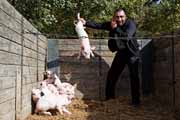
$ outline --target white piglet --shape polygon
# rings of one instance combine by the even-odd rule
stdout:
[[[85,31],[85,27],[83,25],[82,21],[80,19],[80,13],[78,13],[77,16],[77,21],[78,19],[77,23],[73,23],[75,24],[75,29],[77,33],[79,38],[81,41],[81,45],[78,58],[80,58],[81,54],[82,55],[87,59],[90,59],[91,56],[94,57],[94,55],[92,51],[93,50],[96,48],[94,47],[91,48],[87,32]]]
[[[58,88],[59,94],[63,94],[67,95],[69,100],[73,100],[71,99],[75,98],[75,90],[77,86],[77,84],[72,85],[69,83],[63,82],[60,87],[59,85]]]
[[[62,115],[64,111],[66,113],[68,114],[71,114],[71,112],[70,112],[66,109],[67,105],[69,105],[71,102],[72,101],[68,99],[68,95],[62,94],[64,95],[56,95],[51,92],[47,87],[45,87],[41,89],[40,95],[37,96],[40,96],[36,103],[35,113],[42,113],[47,115],[51,115],[51,113],[47,111],[53,109],[54,109],[58,110]]]

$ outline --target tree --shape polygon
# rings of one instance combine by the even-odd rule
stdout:
[[[133,19],[137,22],[138,28],[138,36],[147,35],[167,31],[167,32],[180,27],[180,1],[176,0],[177,2],[175,6],[171,0],[163,0],[163,4],[158,5],[152,4],[150,8],[143,5],[148,1],[146,0],[9,0],[22,15],[24,16],[43,33],[48,33],[49,35],[58,34],[58,35],[75,36],[76,34],[74,29],[74,25],[73,23],[76,18],[76,15],[79,11],[83,18],[100,22],[111,20],[113,13],[116,8],[122,7],[126,9],[129,18]],[[95,32],[88,28],[88,32],[90,36],[99,35],[104,35],[102,36],[108,35],[103,31],[97,31]],[[174,26],[172,26],[172,18],[173,16],[175,21]]]

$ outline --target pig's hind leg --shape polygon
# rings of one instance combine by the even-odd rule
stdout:
[[[91,51],[90,53],[92,57],[94,57],[94,53]]]
[[[92,47],[91,48],[91,52],[90,53],[93,58],[94,56],[93,49],[94,51],[96,47],[94,46]]]
[[[60,114],[63,115],[63,111],[62,106],[58,106],[57,108]]]
[[[82,45],[82,42],[80,48],[77,58],[77,59],[81,59],[80,58],[82,54],[82,52],[84,48]]]
[[[64,107],[66,106],[62,107],[64,113],[67,113],[69,115],[73,114]]]
[[[35,111],[36,114],[48,115],[51,116],[52,115],[51,112],[43,111],[41,111],[37,109]]]
[[[41,112],[42,114],[51,116],[52,115],[51,112],[43,111],[45,112]]]
[[[71,112],[70,112],[63,106],[57,108],[60,114],[63,115],[63,112],[69,114],[70,116]]]
[[[81,55],[81,49],[78,54],[77,59],[80,59]]]

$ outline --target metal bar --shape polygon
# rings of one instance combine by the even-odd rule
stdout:
[[[21,43],[22,47],[21,48],[21,103],[20,101],[21,107],[21,111],[22,109],[22,93],[23,87],[22,89],[23,83],[23,63],[24,49],[24,19],[22,16],[22,21],[21,25],[22,29],[21,27],[22,30],[21,33],[22,31],[21,36]]]
[[[44,60],[45,64],[44,69],[46,71],[48,67],[47,66],[47,59],[48,55],[47,52],[48,54],[48,49],[46,49],[45,62]],[[44,78],[43,77],[43,79],[44,79]]]
[[[45,35],[43,36],[50,35],[58,35],[58,37],[53,39],[56,39],[54,40],[59,39],[79,39],[78,36],[74,35],[69,36],[65,35],[59,35],[59,33],[55,34],[57,33],[53,34],[43,33],[30,32],[26,32],[23,34],[28,34],[41,35]],[[164,38],[171,38],[172,37],[172,33],[171,35],[165,35],[161,36],[163,35],[158,36],[144,37],[139,36],[133,37],[130,38],[143,39],[150,39],[155,38],[153,39],[157,38],[161,38],[159,37]],[[87,37],[90,39],[112,39],[115,37],[108,37],[105,36],[101,37]],[[115,38],[124,39],[128,37],[126,37],[117,37]],[[178,37],[179,36],[180,36],[180,35],[176,35],[174,35]]]
[[[101,54],[101,42],[99,38],[99,47],[98,52],[100,55],[98,58],[99,65],[98,63],[99,67],[98,65],[99,69],[99,72],[98,77],[100,78],[99,83],[99,98],[101,101],[102,95],[102,90],[101,86],[102,82],[101,78],[102,74],[102,70],[101,72],[102,67]],[[102,36],[102,35],[101,34],[101,36]]]
[[[39,74],[38,67],[39,63],[38,65],[39,61],[38,58],[39,60],[39,41],[38,43],[39,39],[38,41],[39,36],[37,34],[36,39],[37,44],[36,42],[37,45],[37,49],[36,47],[37,51],[37,65],[36,63],[37,67],[37,74],[36,72],[37,76],[36,75],[37,78],[37,83],[39,80]]]
[[[22,90],[23,82],[23,56],[24,52],[23,54],[24,50],[24,19],[22,16],[21,25],[21,60],[20,69],[17,69],[17,73],[16,71],[17,75],[16,84],[15,90],[16,94],[15,92],[16,96],[15,101],[16,101],[15,112],[15,119],[18,120],[19,120],[21,116],[22,104],[22,92],[23,88]]]
[[[176,99],[176,90],[175,86],[176,82],[176,76],[175,78],[176,73],[175,68],[175,47],[174,43],[175,45],[174,39],[175,41],[174,36],[174,31],[175,25],[174,27],[175,19],[175,11],[176,7],[175,9],[176,5],[176,2],[178,1],[175,0],[172,6],[172,12],[173,10],[172,19],[172,43],[171,41],[172,47],[171,46],[172,52],[172,77],[173,91],[173,106],[175,111]]]

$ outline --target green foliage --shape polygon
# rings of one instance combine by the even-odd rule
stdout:
[[[113,14],[115,9],[122,7],[126,9],[127,14],[129,18],[133,19],[137,22],[138,28],[138,36],[142,36],[144,35],[157,33],[167,31],[171,31],[180,27],[180,1],[176,0],[176,4],[174,4],[173,0],[163,0],[163,3],[159,5],[153,4],[149,7],[143,5],[148,0],[9,0],[9,2],[13,4],[18,11],[22,14],[43,33],[55,34],[72,36],[76,35],[74,29],[74,25],[73,23],[76,18],[76,15],[79,11],[81,14],[81,16],[87,20],[93,20],[99,22],[107,21],[111,20]],[[93,36],[94,35],[106,35],[105,31],[96,31],[88,29],[89,34]]]

